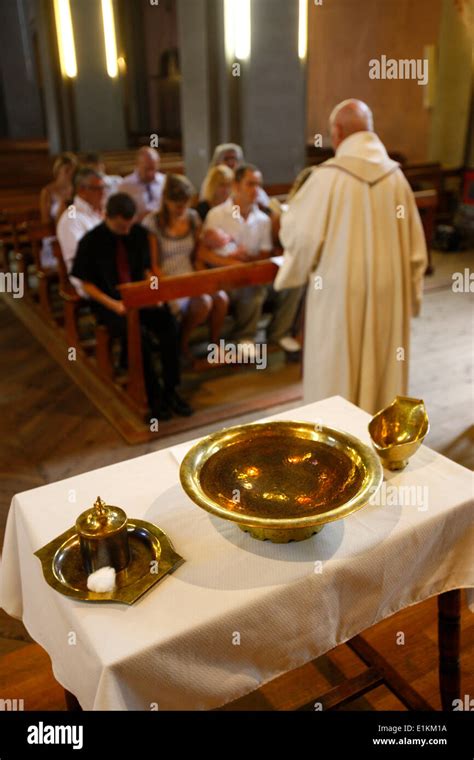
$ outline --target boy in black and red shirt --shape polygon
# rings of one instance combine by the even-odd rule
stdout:
[[[136,207],[134,201],[127,194],[119,193],[110,197],[107,203],[105,221],[86,234],[79,243],[71,274],[82,281],[82,287],[91,300],[91,306],[99,323],[107,327],[111,336],[121,338],[122,351],[126,351],[126,313],[117,285],[124,283],[145,280],[150,275],[150,258],[147,230],[134,222]],[[152,416],[162,420],[170,419],[173,412],[183,416],[192,415],[192,409],[175,391],[180,382],[178,325],[165,303],[154,308],[140,310],[140,320],[142,327],[142,348],[145,383]],[[159,339],[163,377],[163,389],[153,367],[151,340],[146,330],[151,331]]]

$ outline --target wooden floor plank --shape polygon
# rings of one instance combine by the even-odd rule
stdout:
[[[64,372],[68,374],[86,396],[118,431],[127,443],[135,444],[151,440],[157,436],[143,418],[132,409],[125,393],[119,388],[99,376],[92,361],[87,359],[79,352],[75,361],[68,361],[69,346],[62,330],[43,319],[40,308],[29,299],[16,299],[7,294],[0,294],[5,304],[49,353]],[[237,365],[233,369],[232,392],[221,392],[224,398],[218,403],[207,403],[201,409],[199,396],[191,400],[195,409],[195,414],[187,418],[176,417],[160,425],[159,433],[161,437],[196,428],[234,416],[301,399],[300,371],[295,364],[288,368],[293,382],[280,373],[267,373],[263,387],[255,394],[250,391],[255,384],[249,376],[242,376],[250,368]],[[261,375],[253,366],[247,375]]]
[[[0,658],[0,694],[2,699],[10,699],[23,700],[23,710],[28,711],[42,710],[61,711],[65,709],[64,691],[54,678],[49,657],[38,644],[29,644],[21,649],[6,655]]]

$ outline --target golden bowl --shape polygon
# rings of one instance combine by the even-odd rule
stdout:
[[[390,405],[376,414],[369,423],[368,429],[375,449],[387,470],[399,470],[405,468],[409,459],[417,450],[429,431],[429,421],[423,400],[398,395]]]
[[[344,432],[308,423],[283,421],[279,422],[248,424],[222,430],[200,440],[186,455],[180,467],[181,484],[188,495],[197,505],[213,514],[236,523],[255,538],[280,543],[303,540],[318,532],[326,523],[345,517],[365,505],[383,482],[383,472],[379,460],[369,446]]]

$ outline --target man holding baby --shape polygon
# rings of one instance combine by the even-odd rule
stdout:
[[[258,191],[262,184],[262,174],[255,165],[243,164],[236,169],[231,196],[223,203],[210,209],[204,222],[201,246],[198,253],[199,261],[210,266],[224,266],[242,262],[251,262],[271,257],[273,251],[271,218],[258,208],[257,201]],[[272,285],[240,288],[229,292],[235,318],[234,337],[241,343],[253,345],[264,302],[268,299],[274,303],[273,315],[267,330],[267,342],[277,344],[287,352],[300,351],[300,345],[290,334],[302,293],[302,287],[286,289],[276,293]]]

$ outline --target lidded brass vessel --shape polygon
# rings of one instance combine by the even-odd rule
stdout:
[[[81,554],[85,570],[89,574],[105,566],[111,566],[118,572],[126,568],[130,560],[130,554],[126,513],[121,508],[105,504],[106,503],[98,496],[92,508],[87,510],[78,517],[75,525],[80,541]]]

